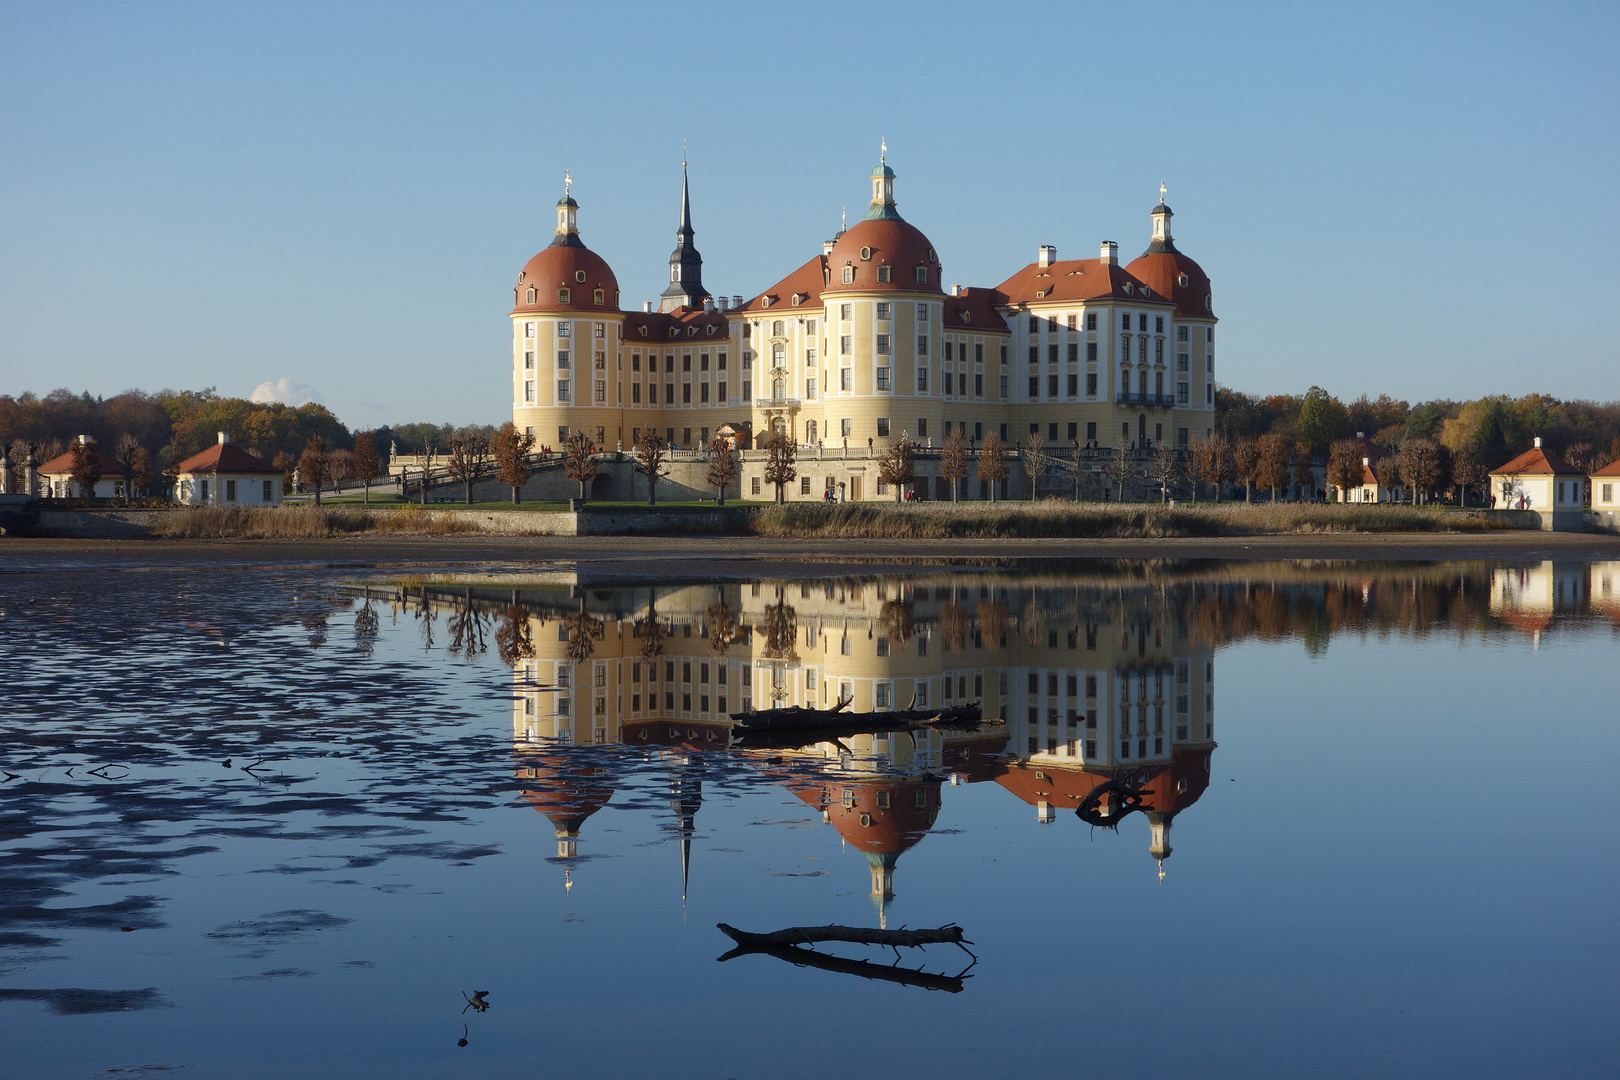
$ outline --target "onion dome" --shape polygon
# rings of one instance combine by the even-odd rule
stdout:
[[[840,233],[827,257],[828,290],[941,292],[941,268],[931,241],[918,229],[900,217],[893,198],[894,171],[883,162],[872,173],[873,198],[866,218]]]
[[[514,313],[566,312],[619,313],[619,289],[615,275],[605,260],[584,245],[577,230],[577,202],[566,194],[557,204],[558,226],[552,243],[528,261],[519,276],[514,291]]]
[[[1198,318],[1213,318],[1212,293],[1209,278],[1195,261],[1178,250],[1171,235],[1170,220],[1174,213],[1161,201],[1152,211],[1153,235],[1147,250],[1126,268],[1129,273],[1158,293],[1174,301],[1177,315]]]

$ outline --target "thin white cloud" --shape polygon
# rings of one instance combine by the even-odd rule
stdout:
[[[251,393],[250,400],[256,403],[267,403],[278,402],[295,407],[310,403],[323,403],[320,395],[307,384],[285,378],[263,382]]]

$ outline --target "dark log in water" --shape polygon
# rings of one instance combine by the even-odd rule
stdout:
[[[932,929],[909,930],[905,929],[889,930],[831,925],[816,927],[794,927],[762,934],[741,931],[724,923],[718,923],[718,928],[744,949],[759,949],[806,944],[824,941],[838,941],[894,947],[916,947],[931,944],[949,944],[964,945],[963,931],[959,926],[952,924]]]
[[[813,709],[797,706],[731,714],[731,718],[740,730],[749,732],[803,730],[834,730],[851,733],[888,731],[918,726],[941,725],[975,726],[983,722],[981,704],[975,704],[939,709],[915,709],[860,713],[844,712],[842,706],[832,709]]]
[[[855,975],[865,978],[891,982],[951,993],[961,993],[964,987],[965,974],[953,976],[938,975],[915,969],[897,967],[827,955],[808,948],[782,946],[761,948],[736,948],[718,958],[722,962],[739,956],[755,954],[769,955],[796,965]]]

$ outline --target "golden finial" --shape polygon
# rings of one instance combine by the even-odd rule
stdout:
[[[688,164],[687,159],[687,139],[683,138],[683,168],[686,168]]]
[[[1167,191],[1166,183],[1162,180],[1159,186],[1160,196],[1160,205],[1164,204]]]
[[[880,138],[880,163],[886,163],[886,138]]]
[[[1158,878],[1161,883],[1165,878],[1165,873],[1162,859],[1158,859]]]
[[[570,194],[571,182],[571,176],[569,171],[565,170],[565,198]]]

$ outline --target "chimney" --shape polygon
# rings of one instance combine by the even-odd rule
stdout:
[[[1043,244],[1039,246],[1038,253],[1038,265],[1043,268],[1048,267],[1056,260],[1056,246]]]
[[[732,300],[732,306],[734,307],[741,308],[743,304],[743,297],[740,295],[733,295]]]
[[[703,309],[705,314],[713,313],[715,310],[715,305],[713,297],[706,297],[704,300]]]
[[[829,256],[833,250],[834,244],[834,240],[827,240],[823,242],[823,256]]]
[[[1533,444],[1536,449],[1540,449],[1542,445],[1542,440],[1538,435],[1534,440]]]
[[[1112,241],[1103,241],[1100,246],[1100,256],[1101,262],[1107,265],[1117,265],[1118,261],[1118,244]]]
[[[80,445],[89,446],[90,441],[87,435],[83,434],[78,436],[78,441]],[[1539,439],[1537,444],[1539,447]]]
[[[218,444],[225,445],[229,443],[230,439],[228,434],[220,430],[217,435]]]
[[[652,310],[652,301],[643,301],[642,309],[643,313],[650,313]]]

